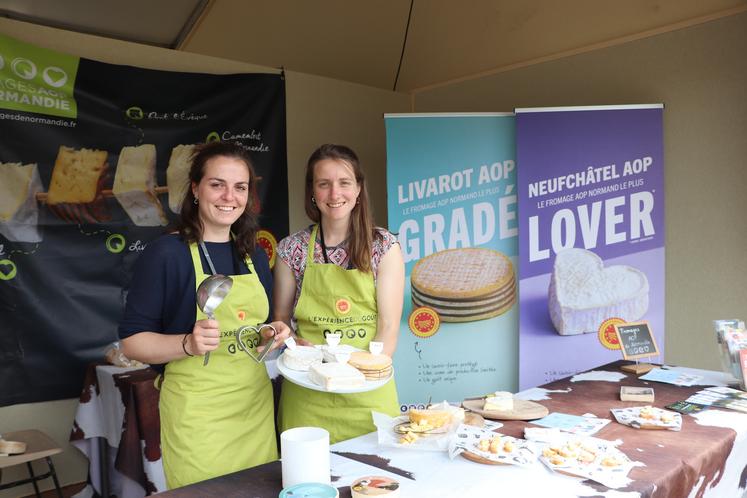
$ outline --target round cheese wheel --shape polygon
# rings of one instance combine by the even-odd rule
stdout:
[[[308,371],[311,365],[321,363],[323,358],[323,354],[322,351],[312,346],[296,346],[294,349],[288,348],[283,354],[283,362],[286,367],[293,370],[304,371]]]
[[[392,364],[392,358],[383,354],[375,355],[369,352],[358,351],[352,353],[348,362],[351,365],[361,370],[367,370],[371,371],[376,370],[383,370],[390,367]]]

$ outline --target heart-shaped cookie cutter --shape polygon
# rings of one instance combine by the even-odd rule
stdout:
[[[238,347],[258,363],[261,363],[265,358],[274,345],[277,332],[274,326],[267,324],[263,324],[256,327],[248,325],[243,326],[236,330],[235,336]],[[266,328],[272,329],[272,335],[268,343],[264,345],[264,349],[257,354],[256,350],[261,341],[262,336],[261,331]],[[246,344],[243,337],[248,332],[253,332],[257,334],[256,341],[251,340],[250,344]]]

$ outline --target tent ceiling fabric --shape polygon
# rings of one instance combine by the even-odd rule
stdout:
[[[373,1],[355,0],[124,0],[0,0],[0,15],[31,22],[218,57],[313,74],[390,90],[406,92],[591,48],[634,37],[680,27],[700,20],[747,11],[747,0],[501,0],[377,0]]]
[[[0,16],[84,33],[170,48],[176,47],[194,25],[195,20],[208,4],[208,0],[27,0],[0,0]]]

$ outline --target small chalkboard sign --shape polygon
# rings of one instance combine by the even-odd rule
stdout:
[[[621,324],[615,324],[614,329],[617,335],[624,359],[628,360],[658,355],[659,353],[653,334],[647,321],[641,322],[633,322]]]

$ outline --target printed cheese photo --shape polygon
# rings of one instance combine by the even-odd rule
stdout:
[[[189,185],[189,173],[192,157],[194,153],[195,145],[178,145],[172,149],[166,173],[169,196],[168,202],[170,210],[174,213],[179,214],[181,209],[181,205]]]
[[[38,171],[37,164],[7,163],[0,163],[0,233],[11,241],[34,243],[42,241],[38,228],[38,205],[36,199],[36,193],[41,191],[41,184]]]
[[[436,311],[443,322],[464,322],[482,320],[503,314],[514,305],[516,297],[516,282],[513,265],[509,258],[499,251],[483,248],[460,248],[436,252],[418,261],[413,268],[411,275],[412,301],[417,306],[427,306]]]
[[[629,322],[638,320],[644,316],[649,306],[649,284],[646,275],[632,266],[614,265],[605,268],[602,259],[594,253],[584,249],[574,248],[562,251],[557,254],[553,268],[548,294],[548,303],[550,316],[556,331],[561,335],[573,335],[596,332],[602,322],[611,317],[617,317]]]
[[[145,144],[137,147],[123,147],[120,153],[116,171],[113,189],[113,193],[135,225],[140,226],[166,226],[168,221],[155,191],[156,181],[156,149],[154,144]]]

